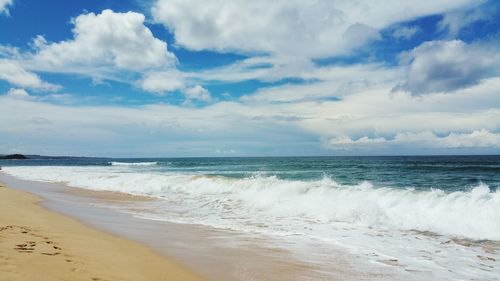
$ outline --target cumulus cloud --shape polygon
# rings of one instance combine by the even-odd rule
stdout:
[[[16,48],[7,46],[0,46],[0,79],[5,80],[14,85],[39,90],[56,90],[60,87],[42,81],[39,76],[31,71],[40,72],[75,73],[90,76],[94,81],[111,80],[138,84],[146,91],[157,93],[167,92],[182,87],[183,81],[179,74],[174,77],[167,73],[176,73],[175,68],[177,60],[174,54],[168,51],[167,43],[155,37],[149,28],[144,25],[145,18],[143,14],[133,12],[121,13],[105,10],[99,14],[91,13],[82,14],[72,19],[73,29],[73,38],[58,42],[48,42],[46,38],[40,35],[36,36],[31,43],[32,52],[23,52]],[[147,73],[141,81],[137,81],[138,74]]]
[[[191,104],[194,102],[207,102],[213,100],[208,90],[200,85],[189,86],[189,81],[186,81],[186,79],[182,73],[175,71],[166,71],[164,72],[153,72],[146,74],[144,78],[140,82],[140,86],[143,90],[160,95],[176,91],[181,91],[184,95],[186,99],[184,103],[186,105]]]
[[[104,10],[101,14],[89,13],[80,15],[71,21],[74,25],[73,31],[74,39],[49,44],[43,37],[37,37],[34,42],[37,51],[33,58],[36,63],[47,68],[53,68],[102,67],[114,67],[121,70],[139,71],[154,68],[160,68],[174,64],[176,60],[175,55],[167,50],[167,44],[163,41],[154,37],[151,31],[144,24],[145,18],[143,14],[133,12],[121,13],[110,10]]]
[[[196,85],[185,90],[184,93],[187,100],[188,101],[200,101],[207,102],[211,100],[211,96],[208,90],[199,85]]]
[[[152,14],[155,21],[162,24],[174,34],[176,44],[191,50],[214,50],[219,52],[242,53],[250,57],[232,64],[187,75],[203,81],[212,80],[233,82],[256,79],[263,81],[276,81],[286,78],[302,78],[307,76],[311,79],[321,79],[314,77],[308,73],[318,73],[314,59],[332,57],[349,54],[372,41],[381,39],[379,31],[396,26],[393,36],[407,40],[421,31],[417,26],[401,26],[402,22],[409,21],[422,16],[438,14],[466,7],[475,1],[463,0],[459,1],[411,2],[390,0],[383,5],[365,0],[354,3],[340,0],[336,1],[319,0],[312,3],[297,0],[276,2],[260,0],[254,1],[233,1],[213,0],[200,2],[195,0],[156,0],[152,8]]]
[[[440,137],[431,132],[415,133],[398,134],[395,139],[396,141],[405,142],[413,142],[417,143],[423,141],[427,143],[430,146],[449,148],[471,148],[494,147],[500,147],[500,133],[496,133],[483,129],[482,130],[478,130],[468,133],[457,133],[453,132],[446,136]]]
[[[19,88],[11,88],[6,94],[7,97],[15,99],[27,99],[27,100],[32,98],[28,93],[26,90]]]
[[[4,80],[14,85],[38,90],[59,90],[60,86],[48,83],[42,80],[37,74],[27,71],[20,66],[18,62],[11,60],[4,59],[0,59],[0,80]]]
[[[20,52],[18,48],[12,46],[0,45],[0,58],[15,58],[20,56]]]
[[[413,95],[417,95],[440,92],[448,92],[478,84],[481,79],[497,74],[499,69],[500,55],[497,49],[483,45],[475,44],[468,44],[460,40],[452,40],[450,41],[430,41],[424,43],[410,51],[402,53],[401,60],[403,64],[409,64],[406,81],[400,84],[395,90],[403,90],[411,92]]]
[[[144,78],[140,82],[140,87],[146,91],[161,95],[176,91],[181,91],[185,98],[184,105],[191,105],[195,102],[208,102],[212,100],[212,97],[209,91],[200,85],[189,86],[190,82],[184,76],[184,74],[177,71],[165,71],[163,72],[153,72],[146,74]]]
[[[8,6],[12,5],[13,4],[13,0],[0,0],[0,14],[9,14]]]
[[[308,117],[300,124],[305,128],[323,136],[327,139],[345,135],[355,139],[365,136],[372,138],[377,137],[389,138],[401,132],[418,132],[430,130],[441,135],[446,135],[452,132],[470,132],[476,130],[484,129],[494,132],[500,131],[500,111],[496,105],[500,103],[500,97],[496,89],[500,84],[500,77],[487,79],[476,86],[457,91],[452,95],[443,93],[423,96],[415,98],[405,93],[400,92],[389,95],[390,86],[384,87],[371,87],[351,95],[346,96],[340,101],[309,102],[302,105],[312,107],[308,112],[303,108],[288,104],[289,111],[302,112],[302,116]]]
[[[392,139],[381,137],[370,138],[366,136],[357,139],[353,139],[347,136],[341,136],[329,139],[327,143],[328,146],[333,149],[344,149],[366,147],[381,145],[395,145],[399,146],[404,145],[410,145],[416,147],[439,148],[500,148],[500,133],[491,132],[485,129],[462,133],[452,132],[445,136],[437,136],[433,131],[410,132],[397,133]]]
[[[380,143],[384,143],[388,141],[386,139],[381,137],[377,138],[370,138],[366,136],[356,139],[352,139],[351,137],[347,136],[343,135],[345,136],[340,136],[332,138],[328,141],[328,145],[335,149],[336,148],[340,146],[341,147],[355,145],[370,145]]]
[[[144,78],[140,81],[140,86],[143,90],[154,93],[161,94],[178,90],[183,89],[185,83],[184,79],[180,73],[175,71],[166,71],[164,72],[154,72],[146,74]]]
[[[395,0],[386,1],[384,5],[374,1],[366,0],[353,2],[349,1],[331,1],[325,0],[310,2],[297,0],[289,1],[268,1],[264,0],[250,1],[231,1],[215,0],[202,2],[193,0],[157,0],[152,9],[154,20],[163,24],[174,33],[176,42],[184,47],[194,50],[210,49],[220,51],[234,51],[246,53],[261,52],[293,58],[319,58],[348,53],[370,41],[379,38],[378,31],[392,24],[413,19],[423,15],[437,14],[459,8],[474,2],[466,0],[456,1],[451,0],[426,2],[418,1],[411,2]]]

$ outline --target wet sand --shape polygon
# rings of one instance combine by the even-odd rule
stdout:
[[[157,254],[143,245],[111,235],[107,233],[90,228],[75,220],[47,210],[39,206],[40,198],[34,195],[0,185],[0,280],[150,280],[184,280],[188,281],[203,280],[201,277],[175,262]]]

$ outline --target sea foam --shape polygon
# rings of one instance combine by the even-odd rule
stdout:
[[[125,172],[103,167],[6,167],[5,172],[25,179],[54,182],[62,182],[72,186],[97,190],[107,190],[160,197],[169,201],[164,204],[181,206],[184,216],[190,216],[190,221],[211,222],[228,225],[243,224],[247,222],[260,223],[269,227],[284,221],[280,229],[293,231],[308,226],[325,226],[345,223],[355,226],[384,229],[429,231],[440,234],[476,239],[500,240],[500,192],[492,192],[487,185],[481,183],[467,191],[459,191],[448,193],[438,189],[423,191],[401,188],[375,187],[369,182],[361,182],[355,185],[342,185],[329,178],[315,181],[284,180],[273,176],[256,176],[241,178],[181,173]]]
[[[110,165],[115,166],[151,166],[158,165],[158,162],[120,162],[112,161],[114,162],[109,162]]]

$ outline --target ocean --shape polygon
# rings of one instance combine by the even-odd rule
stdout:
[[[138,158],[131,159],[97,158],[74,158],[68,157],[19,160],[0,160],[0,165],[6,173],[23,179],[63,183],[71,186],[95,190],[118,191],[132,194],[152,196],[161,199],[142,207],[140,211],[123,210],[143,219],[202,225],[248,233],[257,236],[283,239],[287,245],[295,244],[297,253],[307,259],[312,249],[301,252],[302,246],[313,240],[315,245],[342,247],[363,259],[382,266],[396,266],[400,268],[401,279],[420,279],[419,271],[441,280],[499,280],[500,266],[500,156],[402,156],[398,157],[273,157],[251,158]],[[316,262],[325,261],[330,257],[317,255]]]

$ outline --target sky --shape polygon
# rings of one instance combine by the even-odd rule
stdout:
[[[97,0],[77,1],[55,0],[0,0],[0,153],[18,153],[52,155],[133,157],[395,155],[500,154],[500,1],[456,0],[427,1],[383,0],[248,1],[196,0]]]

